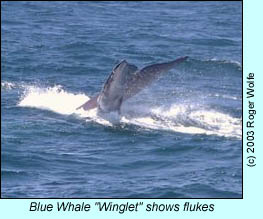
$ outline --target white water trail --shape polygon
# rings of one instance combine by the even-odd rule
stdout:
[[[241,139],[242,133],[241,128],[242,122],[241,118],[236,118],[224,113],[208,109],[203,109],[199,107],[180,104],[175,104],[169,107],[152,107],[148,108],[142,104],[140,107],[128,105],[128,103],[122,107],[122,114],[120,117],[117,113],[99,114],[96,108],[89,111],[85,111],[82,109],[77,110],[78,107],[91,98],[84,94],[74,94],[63,90],[61,86],[57,86],[46,88],[40,88],[36,86],[27,86],[27,87],[18,105],[22,107],[31,107],[43,109],[66,115],[74,114],[81,118],[83,118],[87,121],[92,121],[105,126],[113,126],[117,124],[130,124],[147,129],[164,130],[192,134],[216,135]]]

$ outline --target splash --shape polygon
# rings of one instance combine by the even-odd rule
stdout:
[[[72,114],[77,110],[75,109],[86,101],[89,100],[89,97],[83,94],[74,94],[64,91],[60,85],[57,85],[57,86],[45,88],[41,88],[34,86],[29,86],[27,87],[21,100],[18,105],[24,107],[31,107],[49,110],[57,113],[67,115]]]
[[[16,85],[14,83],[6,81],[2,81],[1,84],[1,89],[8,90],[10,90],[16,87]]]
[[[65,91],[60,85],[52,87],[44,88],[40,88],[36,86],[28,86],[18,105],[22,107],[33,107],[52,111],[61,114],[68,115],[73,114],[89,122],[95,122],[105,126],[112,126],[124,124],[134,125],[145,129],[164,130],[192,134],[216,135],[241,139],[242,133],[241,128],[242,122],[241,118],[236,118],[224,113],[208,109],[202,109],[202,107],[194,105],[176,104],[169,107],[148,107],[141,103],[139,108],[137,107],[132,107],[127,104],[123,106],[121,116],[116,113],[101,114],[95,109],[85,111],[82,109],[77,110],[77,108],[91,98],[84,94],[75,94]]]
[[[179,105],[173,104],[170,108],[160,107],[153,108],[149,111],[151,111],[150,116],[133,118],[126,119],[124,117],[123,122],[145,127],[146,128],[167,130],[176,132],[192,134],[219,135],[217,136],[233,137],[241,139],[242,135],[241,127],[242,123],[241,118],[235,118],[223,113],[212,110],[206,109],[197,109],[200,107],[194,106],[183,105]]]
[[[107,126],[111,126],[115,123],[110,120],[112,113],[107,117],[101,117],[97,111],[97,109],[93,109],[88,111],[84,111],[83,109],[76,109],[81,105],[90,99],[90,97],[84,94],[76,94],[70,93],[64,90],[61,85],[57,85],[53,87],[41,88],[37,86],[26,86],[24,93],[19,102],[17,106],[26,107],[38,108],[40,109],[49,110],[59,114],[68,115],[74,114],[80,118],[84,118],[88,121],[94,121],[100,124]]]

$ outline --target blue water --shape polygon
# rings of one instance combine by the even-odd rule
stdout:
[[[2,197],[77,197],[90,198],[94,197],[161,198],[238,198],[242,196],[242,107],[241,103],[242,99],[242,8],[241,2],[195,2],[1,2],[1,55],[2,59],[1,100],[2,183]],[[87,112],[75,109],[98,92],[114,66],[123,59],[140,67],[160,62],[167,62],[186,55],[190,57],[186,62],[182,63],[137,95],[123,104],[121,116],[115,113],[99,115],[95,109]]]

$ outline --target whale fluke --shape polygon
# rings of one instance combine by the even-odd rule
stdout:
[[[161,74],[166,72],[170,70],[178,64],[184,61],[189,57],[186,57],[188,56],[182,57],[170,62],[163,63],[150,65],[143,68],[139,71],[135,72],[135,73],[131,79],[132,80],[127,81],[126,89],[123,100],[124,99],[125,100],[135,95],[147,86],[149,85],[161,75]]]
[[[83,108],[85,110],[89,110],[97,107],[97,101],[99,94],[95,96],[90,99],[85,103],[77,108],[77,110],[81,108]]]
[[[161,75],[175,67],[178,64],[184,61],[189,57],[185,56],[170,62],[156,64],[150,65],[138,70],[137,66],[130,64],[125,60],[122,61],[114,67],[111,73],[104,84],[101,92],[76,109],[82,108],[85,110],[89,110],[98,107],[99,110],[103,112],[119,111],[120,113],[120,108],[123,102],[124,101],[132,97],[138,93],[147,86],[149,85]]]

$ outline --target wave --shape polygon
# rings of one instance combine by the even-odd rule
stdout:
[[[1,83],[1,89],[8,90],[12,90],[10,89],[16,88],[16,84],[11,82],[4,81],[2,82]]]
[[[207,107],[193,104],[192,105],[183,103],[177,104],[175,103],[169,106],[147,106],[142,102],[136,105],[136,107],[132,107],[127,103],[123,104],[121,116],[114,112],[105,114],[99,113],[96,108],[85,112],[83,109],[76,109],[85,102],[90,99],[90,97],[81,93],[76,94],[65,91],[59,84],[53,87],[43,88],[35,86],[27,86],[17,106],[26,107],[31,107],[48,110],[65,115],[73,114],[80,118],[84,119],[88,122],[95,122],[105,126],[114,126],[133,125],[140,128],[155,130],[164,130],[182,133],[193,134],[215,135],[219,136],[230,137],[241,139],[242,133],[241,129],[242,119],[233,117],[225,113],[205,108]]]
[[[177,68],[180,69],[185,69],[189,73],[193,72],[192,73],[196,74],[197,73],[201,73],[205,75],[212,75],[215,77],[221,76],[220,77],[232,75],[230,76],[236,76],[242,78],[242,66],[240,62],[233,60],[222,60],[214,58],[205,60],[190,58],[187,63],[183,63],[182,65]]]
[[[25,90],[23,95],[18,105],[24,107],[31,107],[49,110],[61,114],[68,115],[72,114],[76,112],[76,108],[82,104],[90,98],[84,94],[77,94],[69,93],[63,90],[61,85],[57,85],[53,87],[43,88],[42,88],[35,86],[31,85],[33,86],[28,86]]]
[[[212,58],[214,59],[208,59],[207,61],[215,62],[225,64],[234,64],[232,65],[240,68],[242,67],[242,66],[240,62],[235,60],[220,60],[216,58]]]

